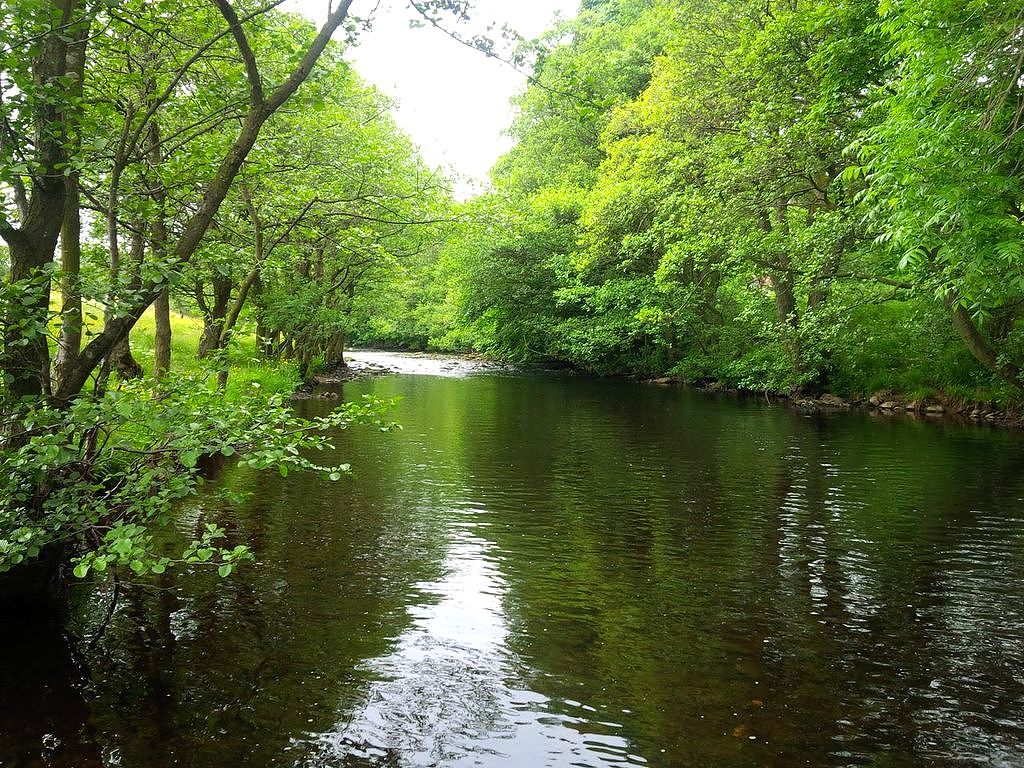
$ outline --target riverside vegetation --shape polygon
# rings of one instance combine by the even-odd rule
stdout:
[[[317,366],[338,364],[348,343],[476,351],[516,363],[562,362],[593,373],[656,376],[762,391],[862,396],[888,389],[918,401],[941,396],[1016,405],[1024,385],[1024,12],[1011,0],[583,0],[580,15],[507,54],[531,79],[516,102],[515,147],[496,164],[490,192],[458,203],[389,117],[387,100],[359,80],[332,34],[371,34],[342,1],[319,30],[270,3],[17,0],[0,10],[0,234],[3,238],[3,451],[0,457],[0,570],[103,571],[160,572],[176,563],[208,564],[226,575],[249,554],[211,522],[175,554],[157,543],[178,499],[195,492],[206,455],[235,456],[257,468],[314,468],[338,478],[348,466],[317,467],[306,450],[326,447],[325,428],[367,421],[387,429],[381,402],[365,401],[307,421],[281,407],[285,393]],[[467,3],[411,3],[422,22],[459,28]],[[176,357],[171,306],[202,321],[195,347]],[[153,317],[152,347],[128,336],[142,317]],[[499,45],[469,36],[465,41],[499,57]],[[192,372],[183,363],[194,355],[205,362]]]
[[[555,358],[595,372],[664,375],[746,389],[864,396],[888,388],[916,400],[931,394],[1020,402],[1024,295],[1024,155],[1024,22],[1018,2],[986,1],[617,2],[584,2],[581,15],[547,36],[512,130],[518,144],[494,169],[494,192],[464,204],[466,213],[487,225],[466,227],[441,255],[454,322],[438,330],[439,344],[460,343],[519,361]]]
[[[33,596],[68,571],[150,574],[180,563],[210,566],[226,577],[249,553],[244,546],[221,545],[225,533],[213,522],[199,526],[194,540],[171,552],[159,533],[170,526],[176,501],[195,492],[208,456],[236,456],[251,467],[317,469],[338,480],[349,465],[317,466],[308,451],[330,447],[325,429],[381,420],[383,404],[371,401],[347,405],[317,419],[301,419],[283,406],[289,390],[317,356],[339,355],[348,318],[358,317],[357,285],[369,284],[400,257],[419,253],[444,192],[389,117],[386,100],[359,80],[343,58],[344,44],[331,40],[339,30],[352,37],[361,24],[349,15],[350,2],[337,3],[319,29],[271,3],[108,3],[71,0],[26,0],[5,5],[0,14],[0,187],[4,194],[0,222],[6,278],[0,291],[3,321],[0,480],[0,567],[6,592]],[[203,331],[192,353],[204,362],[200,370],[173,371],[172,303],[202,318]],[[256,381],[237,381],[241,323],[257,329],[248,357],[288,358],[292,373],[264,369]],[[130,332],[148,311],[153,319],[152,354],[145,372],[131,349]]]

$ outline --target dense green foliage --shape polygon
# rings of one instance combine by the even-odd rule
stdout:
[[[1019,399],[1024,289],[1022,18],[1019,3],[997,0],[972,1],[776,0],[591,0],[578,17],[541,41],[531,84],[518,99],[517,146],[494,168],[494,191],[465,205],[466,225],[449,240],[441,261],[448,279],[448,312],[437,316],[434,343],[471,347],[513,360],[560,360],[600,373],[674,374],[684,379],[759,390],[864,393],[889,387],[910,394],[940,390],[953,395]]]
[[[3,453],[0,493],[7,503],[0,521],[4,535],[0,542],[0,573],[67,539],[69,530],[81,532],[89,546],[77,560],[76,576],[117,566],[129,568],[136,574],[161,573],[174,562],[217,564],[222,576],[228,575],[238,561],[249,556],[244,546],[225,548],[212,544],[224,534],[215,523],[206,523],[199,537],[174,558],[154,542],[153,530],[169,528],[174,521],[175,502],[192,494],[202,479],[203,458],[240,456],[240,464],[258,469],[275,468],[284,476],[292,468],[321,470],[337,481],[350,465],[321,467],[302,453],[332,447],[324,431],[357,422],[380,421],[382,403],[349,404],[320,419],[302,420],[282,406],[282,395],[252,395],[241,400],[227,400],[200,380],[187,377],[165,382],[156,401],[145,384],[128,384],[102,398],[79,398],[67,408],[38,407],[21,420],[20,447]]]
[[[355,321],[389,304],[382,278],[428,250],[447,195],[390,118],[388,102],[353,73],[335,31],[357,32],[348,18],[349,2],[335,3],[321,29],[270,4],[220,1],[104,3],[87,0],[17,0],[0,10],[0,256],[6,277],[0,287],[0,574],[36,560],[44,577],[71,557],[76,575],[100,571],[161,572],[174,562],[208,563],[227,576],[248,551],[215,543],[222,535],[215,519],[203,521],[175,554],[162,531],[173,528],[176,501],[194,492],[211,462],[224,456],[256,468],[313,469],[338,479],[348,466],[319,467],[308,454],[331,445],[325,431],[367,421],[383,426],[380,403],[351,404],[311,422],[295,417],[283,399],[315,362],[336,364]],[[203,331],[183,367],[170,307],[201,318]],[[131,352],[132,330],[142,318],[153,331],[141,348],[151,379]],[[242,370],[242,381],[227,383],[232,368]]]

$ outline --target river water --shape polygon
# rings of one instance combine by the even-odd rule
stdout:
[[[0,686],[0,765],[155,768],[415,766],[1023,766],[1024,755],[1024,440],[1019,433],[946,423],[879,419],[861,413],[810,415],[765,403],[619,381],[489,370],[441,359],[377,354],[363,360],[409,371],[344,385],[346,399],[368,393],[401,399],[392,415],[405,429],[387,435],[362,427],[342,434],[329,461],[351,461],[356,475],[337,483],[316,476],[229,470],[217,484],[250,496],[228,503],[205,497],[182,512],[183,534],[212,519],[253,548],[259,562],[225,581],[202,575],[131,588],[122,599],[106,634],[89,650],[88,634],[108,608],[109,586],[81,587],[71,624],[87,638],[70,645],[41,620],[4,629]],[[313,399],[300,407],[322,413],[337,401]],[[82,650],[87,671],[68,656],[71,645]]]

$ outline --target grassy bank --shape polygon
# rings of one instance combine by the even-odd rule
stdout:
[[[290,393],[301,383],[296,366],[288,361],[265,360],[257,352],[255,334],[253,328],[242,325],[234,335],[228,350],[230,370],[227,392],[228,398],[257,384],[267,392]],[[202,334],[202,319],[171,311],[172,340],[171,351],[171,373],[195,375],[209,374],[210,386],[215,386],[216,370],[211,360],[199,361],[196,356]],[[131,333],[132,352],[148,374],[152,373],[154,360],[155,321],[152,308],[142,317]]]
[[[301,383],[296,366],[289,361],[265,360],[257,353],[254,329],[249,325],[241,324],[233,336],[228,351],[230,371],[226,396],[230,398],[257,385],[268,393],[291,394]],[[171,350],[171,374],[205,376],[210,387],[216,387],[216,367],[211,360],[199,361],[197,356],[203,325],[201,319],[171,310],[172,341]],[[131,332],[130,341],[133,354],[148,376],[152,376],[154,366],[155,320],[153,309],[149,308]],[[98,307],[87,307],[85,321],[87,331],[98,332],[102,327],[102,310]],[[53,301],[54,311],[59,312],[60,295],[55,295]],[[53,333],[56,339],[57,327],[54,322]]]

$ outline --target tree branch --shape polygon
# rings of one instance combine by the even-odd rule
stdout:
[[[260,109],[265,104],[265,99],[261,77],[256,59],[247,36],[237,15],[228,0],[212,0],[227,22],[245,66],[250,93],[250,101],[254,109]]]

